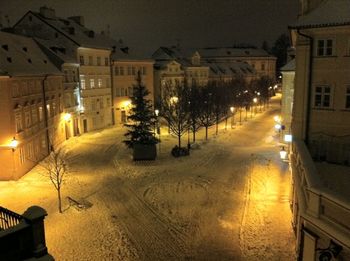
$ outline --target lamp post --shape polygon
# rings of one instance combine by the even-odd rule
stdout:
[[[16,149],[18,145],[18,142],[14,136],[9,145],[9,146],[12,150],[13,153]]]
[[[235,128],[233,127],[234,125],[234,119],[235,113],[234,114],[235,110],[235,109],[232,105],[232,107],[230,107],[230,110],[232,114],[231,119],[231,129]]]
[[[286,160],[287,156],[287,151],[285,151],[284,146],[282,146],[280,151],[279,154],[280,152],[280,157],[282,160]]]
[[[161,138],[160,134],[161,135],[160,131],[160,127],[159,124],[160,126],[158,119],[159,114],[159,110],[157,109],[155,109],[156,121],[156,129],[158,134],[159,142],[158,141],[159,145],[159,153],[161,149],[160,141],[161,143]]]
[[[256,105],[258,101],[259,100],[255,97],[254,99],[253,97],[254,109],[254,116],[256,113]]]

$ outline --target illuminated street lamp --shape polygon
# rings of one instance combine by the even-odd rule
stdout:
[[[256,105],[258,101],[259,100],[255,97],[254,99],[253,97],[254,109],[254,116],[256,113]]]
[[[232,114],[231,119],[231,130],[233,128],[234,122],[234,114],[235,108],[234,107],[230,107],[230,110]]]
[[[14,152],[18,145],[18,142],[14,136],[9,145],[9,146],[12,150]]]
[[[280,152],[280,157],[282,160],[286,160],[287,156],[287,151],[285,151],[284,146],[282,146],[280,151],[279,154]]]
[[[278,124],[274,124],[276,125],[274,126],[277,131],[280,131],[282,126],[280,125],[282,124],[276,123]]]
[[[71,117],[72,117],[70,113],[65,113],[65,115],[63,117],[66,122],[70,121]]]

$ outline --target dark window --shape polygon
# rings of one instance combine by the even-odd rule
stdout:
[[[350,84],[348,87],[347,85],[346,94],[346,104],[345,105],[347,109],[350,109]]]
[[[115,68],[115,75],[120,75],[119,68],[117,65]]]
[[[108,57],[105,57],[105,66],[108,66],[109,65],[109,61]]]
[[[314,106],[318,108],[329,108],[331,105],[331,90],[330,86],[316,86],[315,91],[314,102]]]
[[[80,65],[84,65],[84,56],[80,56]]]
[[[317,56],[332,56],[333,54],[333,41],[332,39],[329,39],[325,40],[318,40],[317,43]]]

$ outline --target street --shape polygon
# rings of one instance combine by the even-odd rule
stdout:
[[[273,116],[279,113],[279,99],[274,98],[268,111],[258,114],[232,129],[224,130],[224,122],[220,126],[219,135],[215,136],[215,126],[211,127],[208,141],[204,141],[204,130],[200,130],[197,136],[198,148],[191,150],[191,156],[174,158],[170,154],[171,148],[176,145],[176,138],[170,136],[162,128],[161,151],[155,162],[132,162],[131,153],[122,143],[124,130],[121,126],[72,138],[64,144],[69,160],[69,177],[62,189],[65,210],[63,214],[58,214],[55,190],[48,179],[42,176],[40,167],[36,167],[19,181],[0,182],[0,205],[20,213],[31,205],[40,205],[49,212],[45,221],[47,246],[50,253],[58,260],[295,260],[294,249],[294,236],[291,226],[291,214],[289,206],[290,175],[287,164],[279,159],[279,150],[277,137],[273,128],[274,124]],[[67,196],[93,204],[86,210],[79,211],[68,205]],[[183,138],[183,144],[187,143],[187,134]]]

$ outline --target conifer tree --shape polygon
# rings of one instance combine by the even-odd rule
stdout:
[[[132,107],[130,113],[127,118],[130,123],[123,124],[129,129],[125,135],[128,139],[123,141],[129,148],[133,148],[134,143],[145,144],[156,144],[160,141],[155,137],[153,130],[156,122],[156,118],[153,111],[153,107],[150,100],[145,97],[150,93],[142,83],[141,75],[139,71],[135,82],[137,83],[133,87],[133,95],[131,98],[132,103]]]

